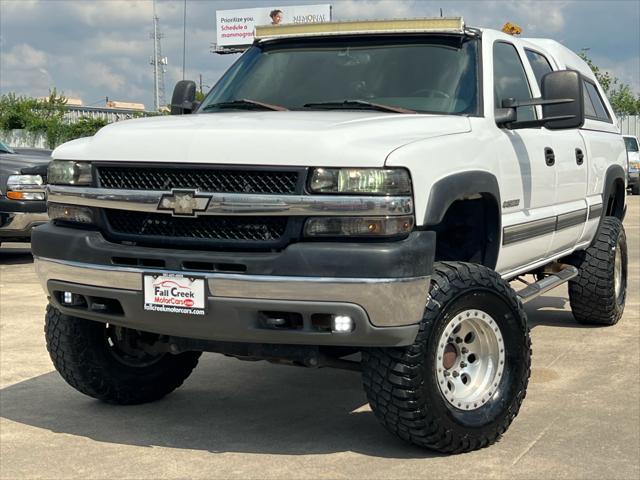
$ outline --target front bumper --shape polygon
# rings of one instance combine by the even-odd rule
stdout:
[[[99,232],[78,230],[49,224],[35,231],[32,245],[39,277],[53,304],[66,314],[162,334],[208,340],[289,344],[361,346],[397,346],[413,344],[426,301],[433,261],[435,238],[432,232],[415,232],[406,240],[384,243],[297,243],[277,253],[200,252],[128,246],[107,242]],[[205,278],[207,289],[207,313],[206,317],[144,311],[143,306],[143,273],[174,273]],[[355,327],[351,333],[336,333],[314,330],[311,319],[314,314],[347,315],[353,319]],[[303,321],[302,328],[287,330],[265,328],[260,321],[262,313],[274,311],[301,314]],[[205,263],[213,265],[241,264],[247,273],[206,272],[189,270],[184,267]],[[88,298],[87,306],[81,309],[60,304],[60,293],[66,290]],[[136,266],[113,265],[123,258],[133,259]],[[114,302],[120,307],[110,310],[101,307]],[[146,267],[161,259],[163,268]]]
[[[0,239],[7,241],[7,239],[29,239],[33,228],[49,221],[47,213],[25,212],[4,212],[1,214],[0,233]]]
[[[42,224],[48,222],[46,201],[32,200],[28,201],[12,200],[0,195],[0,240],[4,241],[13,240],[28,240],[34,227]]]

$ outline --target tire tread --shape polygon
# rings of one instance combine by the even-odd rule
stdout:
[[[200,352],[188,352],[169,357],[157,367],[163,367],[161,371],[154,372],[153,376],[147,379],[127,374],[125,367],[120,371],[104,359],[96,349],[96,333],[100,333],[102,325],[92,321],[65,315],[52,306],[48,304],[45,319],[45,334],[47,349],[55,368],[68,384],[82,393],[108,403],[121,404],[140,404],[160,399],[180,386],[197,365]]]
[[[411,346],[402,348],[381,348],[369,349],[363,352],[363,383],[373,412],[385,427],[400,438],[413,444],[446,453],[461,453],[483,448],[496,442],[507,429],[516,416],[525,397],[530,371],[531,346],[526,317],[522,303],[517,295],[497,273],[483,266],[458,262],[435,263],[431,287],[425,311],[416,340]],[[463,434],[453,431],[430,409],[421,404],[420,389],[423,383],[422,360],[427,353],[427,340],[442,307],[467,289],[476,287],[491,289],[507,301],[519,320],[518,328],[525,339],[525,375],[520,379],[515,400],[508,406],[508,412],[499,424],[488,430],[474,434]]]

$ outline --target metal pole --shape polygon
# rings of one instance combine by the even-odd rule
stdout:
[[[159,97],[158,69],[157,38],[157,24],[156,7],[155,0],[153,0],[153,15],[154,31],[153,35],[154,43],[154,55],[153,59],[154,69],[154,96],[155,110],[158,111],[160,106]]]
[[[182,80],[185,80],[185,75],[186,53],[186,14],[187,0],[184,0],[183,13],[183,55],[182,76]]]

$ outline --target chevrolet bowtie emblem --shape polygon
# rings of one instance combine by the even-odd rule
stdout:
[[[171,194],[163,194],[157,208],[159,210],[171,210],[173,215],[180,216],[195,216],[196,212],[201,212],[206,211],[212,197],[208,195],[200,195],[192,190],[172,190]]]

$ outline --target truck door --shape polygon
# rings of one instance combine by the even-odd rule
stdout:
[[[555,175],[554,207],[557,218],[556,227],[548,254],[554,254],[573,248],[582,234],[587,217],[587,185],[588,159],[585,143],[578,129],[549,131],[542,128],[552,139],[548,162],[552,164]],[[525,48],[526,56],[536,80],[539,89],[541,89],[542,77],[553,70],[549,60],[543,53],[529,48]]]
[[[550,131],[538,128],[528,128],[513,130],[497,127],[498,135],[493,148],[501,153],[500,167],[501,171],[500,181],[503,231],[502,246],[497,268],[503,274],[545,259],[550,248],[555,228],[555,167],[548,163],[549,150],[553,148],[553,138]],[[524,62],[514,44],[504,40],[498,40],[493,45],[493,70],[494,106],[500,108],[502,99],[510,98],[525,99],[533,97],[533,90],[524,68]],[[538,117],[534,107],[523,107],[518,109],[518,120],[532,120]]]
[[[556,176],[555,205],[557,217],[556,231],[554,235],[550,253],[559,253],[573,248],[582,235],[588,215],[586,198],[587,188],[587,175],[589,159],[584,141],[578,129],[573,130],[553,131],[553,141],[555,157]]]

